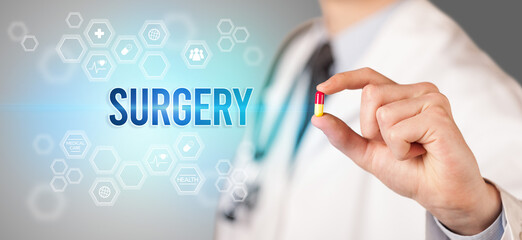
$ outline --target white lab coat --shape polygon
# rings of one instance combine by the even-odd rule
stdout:
[[[403,2],[390,16],[356,67],[370,67],[401,84],[426,81],[434,83],[449,98],[455,120],[478,161],[482,175],[489,179],[502,189],[502,197],[507,224],[503,239],[522,239],[522,204],[510,195],[522,199],[522,89],[514,80],[500,69],[484,52],[480,50],[456,23],[426,0],[412,0]],[[251,161],[251,154],[245,146],[250,144],[248,135],[239,151],[236,165],[250,170],[249,181],[257,179],[261,186],[258,202],[252,211],[239,211],[235,222],[226,221],[218,211],[216,227],[216,239],[410,239],[436,238],[443,236],[440,232],[426,231],[426,211],[412,200],[400,196],[390,190],[374,177],[362,170],[330,144],[322,132],[311,125],[305,134],[293,164],[288,163],[296,128],[295,123],[290,116],[284,122],[274,146],[259,166]],[[292,85],[288,83],[297,76],[319,40],[306,30],[285,49],[269,92],[272,106],[280,105],[286,92]],[[345,91],[326,98],[325,111],[341,118],[356,131],[360,132],[359,112],[360,106],[360,91]],[[219,207],[227,206],[227,198],[223,198]],[[297,104],[303,95],[295,98]]]

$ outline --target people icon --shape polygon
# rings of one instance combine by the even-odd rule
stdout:
[[[203,58],[204,60],[203,50],[198,48],[195,48],[190,50],[190,54],[189,59],[193,61],[193,62],[197,62],[202,60]]]

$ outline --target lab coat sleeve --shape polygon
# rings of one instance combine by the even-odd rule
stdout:
[[[522,202],[499,187],[497,187],[501,195],[503,210],[499,217],[489,228],[478,234],[473,236],[461,236],[453,233],[443,226],[440,222],[428,212],[426,215],[426,240],[438,240],[442,239],[447,240],[499,240],[497,239],[506,240],[522,240]],[[503,230],[503,234],[498,234],[498,232]]]

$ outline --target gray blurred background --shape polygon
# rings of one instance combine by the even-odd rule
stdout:
[[[251,33],[251,42],[262,46],[266,60],[256,74],[261,77],[266,71],[279,43],[290,30],[307,19],[321,15],[316,0],[185,0],[109,1],[95,0],[69,1],[47,0],[5,0],[0,2],[0,71],[2,78],[0,82],[0,182],[0,239],[212,239],[216,194],[204,198],[180,198],[174,194],[168,181],[147,182],[144,191],[130,192],[121,195],[115,207],[107,209],[94,207],[86,191],[95,176],[91,173],[86,173],[86,182],[81,187],[68,189],[58,200],[51,196],[50,202],[64,201],[64,211],[55,219],[41,221],[31,213],[26,202],[32,192],[40,186],[46,187],[52,175],[49,169],[50,158],[39,159],[30,146],[35,134],[45,130],[32,125],[22,124],[27,116],[21,111],[13,110],[8,107],[28,102],[24,94],[38,95],[46,85],[35,84],[30,77],[38,58],[46,48],[54,48],[62,34],[70,32],[64,20],[68,13],[74,11],[82,12],[85,26],[90,18],[109,18],[117,33],[131,33],[138,30],[145,19],[160,19],[171,14],[189,15],[197,29],[196,37],[215,43],[218,38],[215,27],[220,18],[230,18],[240,25],[247,26]],[[522,62],[519,58],[522,53],[522,29],[520,29],[522,0],[439,0],[433,2],[454,18],[489,55],[506,71],[522,83]],[[7,36],[7,28],[12,21],[24,21],[30,33],[37,35],[40,45],[35,53],[26,53]],[[75,127],[70,123],[65,123],[53,136],[57,145],[65,129]],[[49,96],[54,96],[53,91],[75,93],[64,87],[51,87]],[[210,153],[221,153],[225,150],[207,146]],[[83,78],[74,83],[81,88],[88,82]],[[75,69],[79,76],[83,77],[81,70]],[[233,149],[227,149],[227,154],[233,154]],[[59,157],[60,149],[53,152]],[[59,97],[55,102],[64,102]],[[214,189],[211,181],[208,188]]]

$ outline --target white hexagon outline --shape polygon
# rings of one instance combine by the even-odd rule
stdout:
[[[54,159],[50,166],[51,170],[52,170],[53,174],[58,175],[64,175],[67,171],[69,167],[68,166],[68,165],[64,159]],[[59,162],[63,163],[64,167],[63,171],[58,171],[55,169],[55,165]]]
[[[247,172],[243,169],[236,169],[238,168],[234,169],[230,176],[233,183],[237,185],[238,184],[245,184],[247,182],[248,178],[248,176]],[[244,175],[244,179],[242,181],[238,181],[238,179],[235,179],[235,175],[240,173]]]
[[[85,132],[81,130],[70,130],[66,132],[60,143],[60,146],[65,155],[67,159],[84,159],[87,153],[90,148],[91,144]],[[86,143],[86,146],[84,152],[80,155],[78,156],[74,155],[70,155],[66,149],[64,145],[66,140],[70,135],[82,135],[83,138]]]
[[[194,132],[184,132],[179,135],[176,140],[174,146],[175,151],[178,156],[180,160],[194,161],[198,159],[202,152],[205,146],[198,133]],[[183,137],[187,137],[185,136],[191,136],[195,137],[197,141],[200,146],[200,148],[194,157],[183,157],[178,147],[178,144],[180,144]]]
[[[33,147],[36,153],[40,155],[47,155],[51,153],[54,148],[55,143],[54,142],[53,138],[50,135],[46,134],[40,134],[36,136],[33,141]],[[41,148],[40,143],[42,141],[47,141],[48,143],[48,147],[46,148]]]
[[[91,187],[89,190],[89,193],[94,202],[96,206],[113,206],[115,203],[118,197],[121,192],[115,180],[111,178],[96,178]],[[99,183],[101,183],[102,182],[110,182],[114,188],[115,192],[114,196],[113,197],[110,202],[99,202],[95,195],[94,196],[94,191]]]
[[[91,19],[89,22],[88,26],[86,27],[84,31],[84,35],[86,38],[88,43],[93,47],[106,47],[109,45],[116,34],[113,28],[108,19]],[[98,23],[101,23],[106,25],[110,33],[111,33],[106,42],[102,44],[95,44],[92,40],[89,35],[89,32],[93,25]]]
[[[233,167],[230,160],[226,159],[221,159],[216,163],[215,168],[216,170],[220,176],[226,176],[230,174],[232,172],[233,168]],[[225,173],[222,172],[219,168],[220,165],[224,163],[226,163],[229,167],[228,171]]]
[[[229,35],[234,31],[235,25],[234,25],[232,20],[228,18],[224,18],[220,19],[216,27],[221,35]],[[226,31],[222,31],[221,26],[225,22],[230,24],[230,27],[231,25],[230,31],[224,32]]]
[[[64,194],[60,193],[55,193],[53,192],[51,188],[48,184],[39,184],[32,189],[29,194],[27,200],[27,204],[30,211],[37,220],[48,221],[55,220],[62,215],[65,208],[67,202],[64,196]],[[55,197],[57,202],[56,206],[53,210],[49,212],[45,212],[40,209],[37,205],[37,201],[39,196],[46,192],[54,193],[53,195]]]
[[[75,29],[80,28],[84,20],[82,16],[79,12],[69,12],[65,20],[69,28],[73,28]],[[73,16],[77,16],[79,19],[80,20],[78,24],[76,25],[74,25],[70,23],[70,18]]]
[[[218,192],[223,193],[229,192],[232,188],[233,184],[231,180],[227,177],[221,176],[216,179],[215,184],[214,184]],[[227,188],[225,189],[221,189],[217,183],[223,180],[224,180],[228,181],[229,184]]]
[[[69,168],[65,176],[69,184],[77,184],[81,183],[82,180],[84,176],[83,175],[82,171],[78,168]],[[72,181],[70,177],[70,175],[73,171],[78,173],[79,175],[79,179],[75,181]]]
[[[145,46],[145,47],[150,48],[159,48],[163,47],[166,43],[170,36],[170,32],[168,30],[164,21],[160,20],[146,20],[142,26],[139,32],[140,39],[141,39]],[[150,25],[151,24],[156,24],[160,25],[160,26],[165,33],[165,37],[163,39],[160,43],[161,44],[150,44],[148,43],[143,35],[145,30],[146,30],[148,25]]]
[[[76,34],[64,34],[55,48],[62,62],[67,63],[80,63],[83,57],[87,51],[87,47],[80,35]],[[82,48],[82,50],[80,54],[77,59],[66,59],[61,49],[66,40],[77,40]]]
[[[36,50],[39,45],[39,43],[37,39],[34,35],[25,35],[20,43],[25,52],[34,52]],[[25,46],[25,42],[29,39],[32,39],[35,43],[34,47],[32,48],[28,48]]]
[[[244,61],[248,64],[246,65],[254,66],[258,66],[264,59],[264,55],[262,50],[258,47],[247,47],[244,52],[243,55]],[[248,56],[251,52],[255,52],[258,54],[259,58],[253,61],[248,57]]]
[[[120,162],[121,162],[121,159],[118,153],[113,146],[97,146],[94,150],[89,159],[89,161],[92,167],[96,174],[113,174],[118,167]],[[110,170],[100,170],[96,164],[95,164],[94,160],[96,156],[100,151],[111,151],[116,161]]]
[[[13,21],[15,22],[11,22],[7,30],[8,35],[12,41],[19,42],[21,42],[25,35],[26,36],[28,33],[28,29],[25,23],[20,21]],[[14,29],[16,29],[18,27],[23,30],[19,36],[15,36]]]
[[[191,40],[186,43],[184,50],[181,53],[181,55],[186,64],[187,68],[192,69],[205,69],[213,55],[206,41],[202,40]],[[191,64],[187,58],[185,53],[189,50],[191,45],[193,45],[194,44],[198,44],[203,45],[207,53],[207,55],[202,65],[195,65]]]
[[[171,183],[174,187],[179,195],[197,195],[204,184],[206,180],[206,179],[199,168],[196,164],[183,164],[179,166],[178,166],[174,172],[174,173],[170,179]],[[176,177],[183,168],[190,168],[194,169],[199,176],[200,180],[200,181],[196,187],[193,191],[182,191],[177,184],[175,180]]]
[[[155,176],[168,176],[172,171],[177,161],[176,156],[172,151],[169,145],[165,144],[166,145],[151,145],[147,151],[143,160],[142,160],[150,175]],[[169,154],[172,161],[170,165],[166,171],[154,171],[148,162],[149,157],[152,153],[153,151],[158,149],[167,150],[168,154]]]
[[[234,30],[233,37],[237,44],[238,43],[246,43],[248,40],[250,36],[250,34],[247,28],[245,27],[236,27]],[[244,31],[245,33],[245,38],[241,40],[238,39],[236,35],[238,31]]]
[[[170,63],[164,53],[160,51],[146,51],[139,64],[139,67],[143,74],[147,80],[161,80],[163,79],[170,68]],[[144,65],[149,56],[160,56],[164,62],[165,63],[165,67],[161,75],[159,76],[149,76],[144,66]]]
[[[246,199],[248,195],[248,191],[245,185],[243,183],[242,185],[238,185],[234,186],[230,192],[230,197],[231,197],[233,202],[242,202]],[[244,197],[241,199],[236,199],[234,194],[236,190],[238,188],[244,191]]]
[[[54,176],[50,182],[49,184],[51,188],[54,192],[64,192],[68,185],[68,183],[65,177],[63,176]],[[60,189],[55,187],[54,184],[56,180],[57,180],[60,179],[64,184],[63,188]]]
[[[234,39],[232,37],[228,36],[221,36],[217,43],[217,45],[221,52],[231,52],[233,49],[235,45]],[[231,45],[229,49],[224,49],[221,45],[221,44],[224,39],[228,39],[230,41]]]
[[[116,38],[114,45],[113,43],[112,52],[114,56],[115,54],[115,58],[118,63],[124,64],[128,63],[129,64],[135,64],[139,58],[141,53],[143,52],[143,49],[140,42],[136,36],[132,35],[121,35]],[[118,54],[116,49],[118,46],[120,41],[122,41],[123,40],[130,40],[134,41],[138,51],[135,56],[134,59],[130,60],[124,60],[120,59],[120,55]]]
[[[146,179],[148,178],[147,172],[141,164],[142,163],[135,161],[137,162],[126,162],[121,165],[116,175],[116,178],[120,184],[120,185],[123,189],[124,190],[140,190],[144,184]],[[139,185],[134,186],[130,185],[126,185],[121,175],[123,172],[124,168],[130,166],[137,166],[138,168],[142,173],[142,177],[138,184]]]
[[[87,77],[88,77],[89,81],[94,82],[104,82],[109,80],[115,70],[116,66],[116,65],[109,52],[107,51],[90,51],[87,55],[84,60],[84,62],[82,65],[82,69]],[[106,77],[102,78],[93,78],[87,69],[87,66],[90,61],[90,59],[95,55],[104,55],[108,58],[107,59],[111,65],[111,68],[107,74]]]

